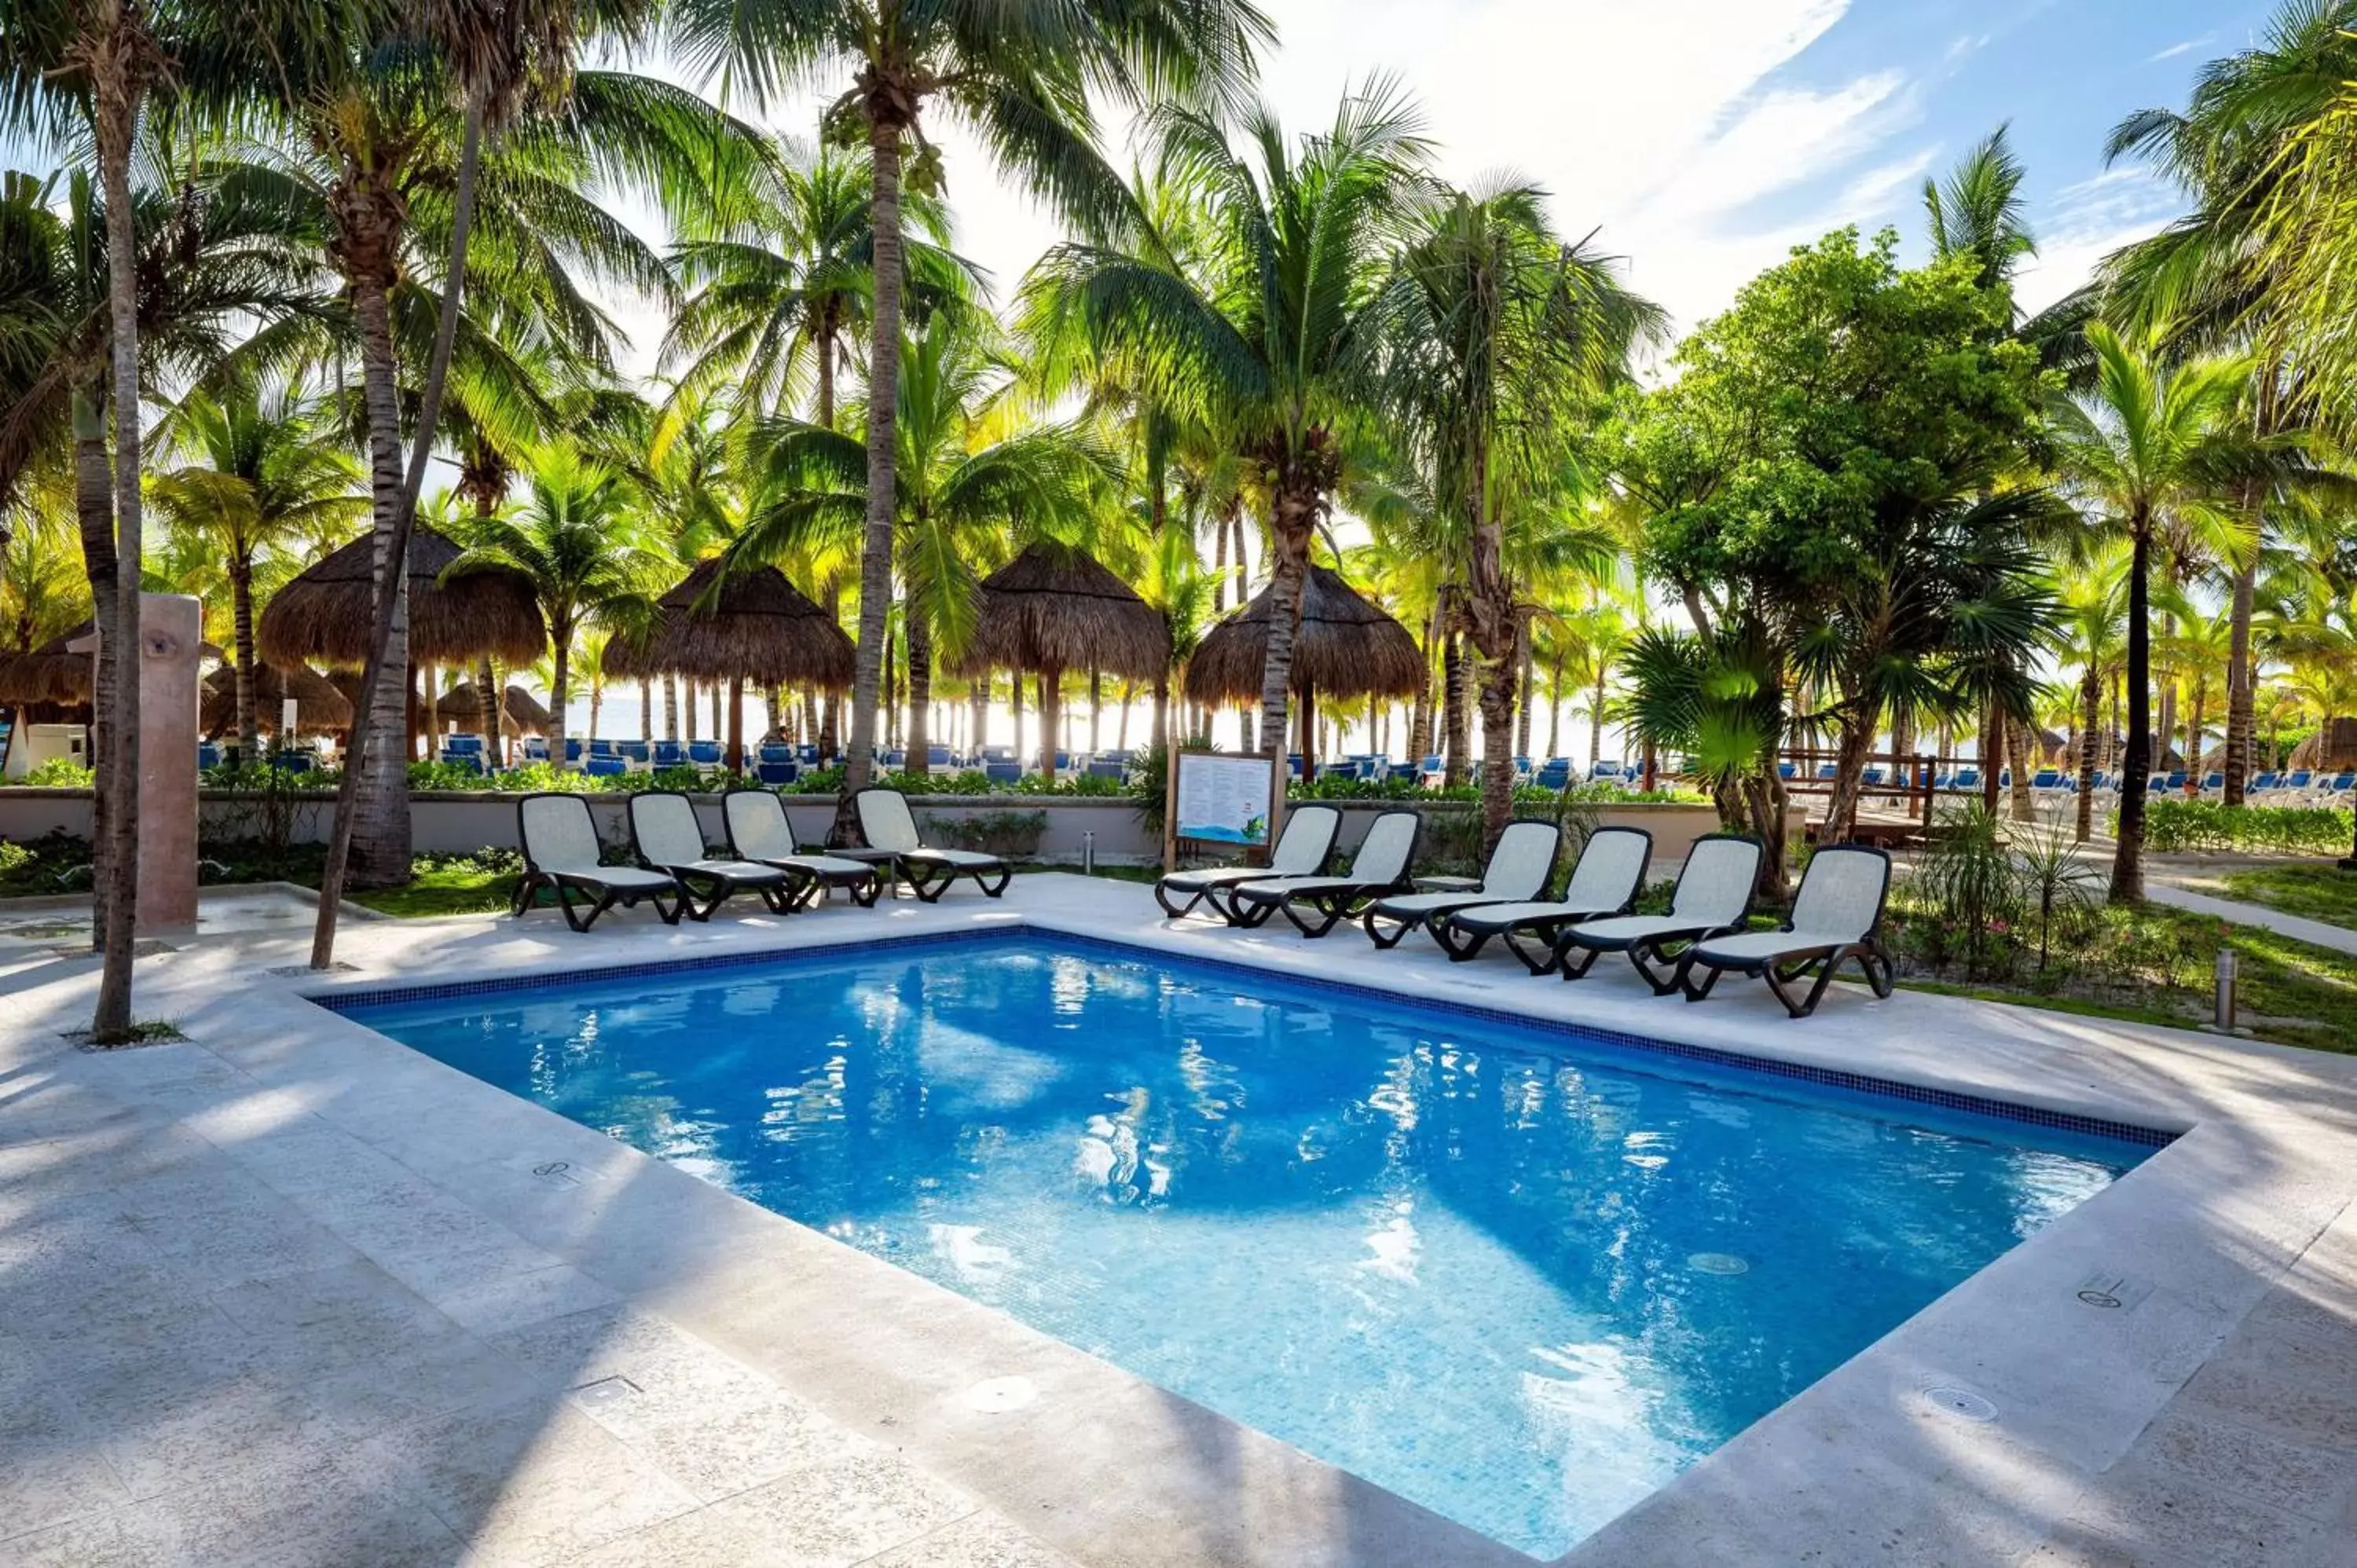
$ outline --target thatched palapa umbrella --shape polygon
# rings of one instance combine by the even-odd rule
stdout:
[[[0,659],[0,703],[12,706],[53,705],[67,707],[86,706],[92,699],[93,660],[90,653],[70,651],[70,645],[91,635],[94,622],[88,620],[26,652]]]
[[[1153,678],[1168,670],[1172,653],[1168,627],[1161,615],[1101,564],[1078,548],[1045,542],[1031,545],[982,583],[975,628],[956,665],[956,673],[974,677],[1000,668],[1040,676],[1042,773],[1052,778],[1059,738],[1060,682],[1065,670],[1082,669],[1125,677]]]
[[[410,541],[407,615],[409,660],[413,668],[464,665],[488,656],[508,665],[530,664],[545,650],[548,636],[531,580],[517,571],[490,566],[441,580],[441,575],[462,553],[449,538],[419,522]],[[356,669],[365,665],[373,624],[374,534],[365,532],[297,575],[273,595],[257,625],[256,644],[264,662],[285,668],[307,663]]]
[[[547,735],[552,715],[542,703],[522,686],[511,684],[504,686],[500,706],[500,723],[501,734],[511,736]],[[463,730],[488,735],[483,726],[482,705],[475,682],[460,682],[437,697],[437,718],[458,724]]]
[[[827,613],[771,566],[727,573],[725,558],[716,557],[702,563],[659,601],[656,623],[642,642],[633,644],[618,637],[607,646],[603,670],[609,678],[641,681],[669,673],[702,682],[727,682],[729,690],[728,766],[740,774],[744,768],[742,692],[748,679],[763,689],[782,685],[839,691],[851,685],[856,658],[853,642]]]
[[[257,666],[253,675],[255,714],[260,733],[276,734],[284,711],[284,703],[290,696],[296,703],[296,734],[315,736],[349,731],[352,721],[352,702],[326,678],[304,666],[286,671],[266,664]],[[233,668],[225,666],[205,679],[199,727],[207,740],[215,738],[236,725],[236,675]]]
[[[1335,570],[1312,564],[1305,585],[1299,626],[1293,644],[1289,690],[1298,701],[1304,774],[1314,772],[1315,713],[1317,698],[1409,697],[1423,685],[1426,663],[1412,635],[1393,618],[1352,590]],[[1189,700],[1207,705],[1254,701],[1261,696],[1274,596],[1273,585],[1207,634],[1189,661],[1185,690]],[[1263,736],[1265,745],[1279,744],[1274,737]]]

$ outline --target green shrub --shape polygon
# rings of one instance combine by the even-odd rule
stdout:
[[[29,770],[22,781],[26,787],[38,788],[84,789],[95,788],[95,774],[91,768],[74,762],[70,757],[54,757]]]
[[[2153,799],[2147,803],[2146,847],[2153,852],[2229,851],[2314,854],[2346,853],[2351,845],[2353,827],[2352,811],[2344,808],[2228,805],[2213,800]],[[2117,812],[2111,818],[2115,835],[2117,831]]]
[[[1035,856],[1049,822],[1046,811],[1005,810],[979,812],[959,819],[928,813],[926,821],[930,832],[952,847],[1014,859]]]

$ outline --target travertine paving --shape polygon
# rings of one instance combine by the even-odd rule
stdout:
[[[267,970],[300,959],[284,936],[205,939],[141,963],[141,1013],[178,1019],[190,1042],[95,1055],[67,1045],[95,984],[89,961],[0,955],[0,1564],[602,1564],[1481,1563],[1527,1560],[1092,1359],[313,1008]],[[577,939],[552,918],[354,925],[345,938],[352,985],[843,940],[1017,919],[2077,1110],[2190,1131],[2167,1152],[1943,1300],[1574,1552],[1571,1563],[1784,1563],[2346,1564],[2357,1554],[2357,1062],[1907,993],[1878,1005],[1848,987],[1798,1026],[1746,991],[1688,1008],[1605,972],[1577,986],[1529,980],[1507,961],[1451,967],[1426,950],[1376,955],[1361,938],[1163,929],[1142,887],[1045,875],[1021,880],[1006,900],[745,918],[678,931],[625,916]],[[1005,1412],[966,1396],[995,1377],[1028,1378],[1039,1398]],[[1995,1421],[1963,1422],[1924,1394],[1953,1386],[1988,1399]],[[2092,1281],[2115,1286],[2113,1307],[2081,1299]]]

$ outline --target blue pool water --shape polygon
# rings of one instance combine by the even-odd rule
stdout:
[[[392,1037],[985,1304],[1529,1552],[1555,1555],[2136,1162],[2144,1148],[1706,1065],[1340,990],[1007,937],[349,1010]]]

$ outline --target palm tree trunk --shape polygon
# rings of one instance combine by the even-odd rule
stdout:
[[[438,759],[441,722],[438,711],[438,669],[430,665],[423,665],[419,676],[424,696],[426,759],[430,761]]]
[[[1102,672],[1092,667],[1089,678],[1090,710],[1088,750],[1093,755],[1101,749],[1101,742],[1103,710],[1103,693]]]
[[[2011,775],[2009,789],[2009,810],[2012,820],[2026,822],[2033,819],[2032,799],[2029,781],[2031,775],[2031,742],[2036,731],[2033,724],[2013,723],[2007,726],[2007,763]]]
[[[113,481],[106,444],[102,383],[94,379],[87,389],[77,389],[72,399],[77,512],[85,569],[93,601],[93,626],[99,636],[93,664],[91,759],[95,779],[109,781],[110,787],[92,790],[92,948],[103,951],[112,909],[107,897],[113,856],[112,811],[113,747],[115,689],[121,668],[114,639],[118,597],[118,564],[113,528]]]
[[[860,612],[846,776],[837,811],[837,831],[847,838],[856,824],[851,797],[873,777],[877,708],[884,674],[885,632],[892,589],[897,394],[901,328],[902,251],[900,200],[901,124],[890,115],[873,115],[870,131],[873,322],[866,433],[867,497],[861,564]]]
[[[1518,640],[1521,645],[1521,671],[1514,722],[1516,756],[1527,757],[1531,753],[1531,741],[1536,694],[1536,666],[1532,639],[1526,623],[1518,628]]]
[[[1877,727],[1874,717],[1855,717],[1846,706],[1836,723],[1835,772],[1820,841],[1828,843],[1844,843],[1855,838],[1866,759],[1871,749]]]
[[[1297,632],[1309,562],[1310,543],[1318,510],[1318,495],[1296,478],[1281,483],[1273,510],[1271,538],[1275,557],[1271,590],[1273,597],[1264,669],[1259,734],[1272,744],[1281,746],[1286,736],[1294,642]]]
[[[113,625],[99,628],[101,637],[114,636],[118,670],[112,706],[111,776],[100,783],[117,796],[108,822],[109,857],[97,897],[104,906],[103,964],[91,1029],[94,1041],[112,1044],[128,1037],[132,1023],[132,967],[139,874],[140,683],[135,650],[141,647],[142,469],[136,258],[129,172],[133,141],[156,48],[136,9],[124,4],[110,8],[91,72],[97,102],[96,133],[104,202],[104,231],[109,266],[116,598]]]
[[[1431,753],[1433,679],[1431,668],[1437,624],[1437,611],[1426,617],[1417,647],[1424,656],[1424,671],[1411,706],[1407,750],[1415,765],[1420,768],[1423,757]]]
[[[239,737],[238,760],[242,764],[252,764],[260,755],[255,685],[256,671],[252,585],[252,560],[250,551],[235,551],[229,564],[233,614],[235,724]]]
[[[510,765],[504,742],[505,693],[496,681],[492,661],[488,654],[479,659],[475,676],[481,711],[486,753],[492,766],[501,768]]]
[[[1124,681],[1121,689],[1121,701],[1118,714],[1116,750],[1125,752],[1129,750],[1127,743],[1132,708],[1135,693],[1135,682]]]
[[[2231,806],[2244,803],[2251,768],[2255,711],[2255,671],[2251,653],[2257,560],[2256,553],[2235,574],[2230,609],[2230,644],[2223,762],[2223,802]]]
[[[1550,760],[1561,756],[1562,706],[1561,699],[1562,684],[1565,673],[1565,658],[1559,650],[1550,663],[1547,691],[1549,695],[1548,708],[1549,721],[1546,749]]]
[[[1229,520],[1224,513],[1214,521],[1214,555],[1211,572],[1213,593],[1213,613],[1215,618],[1225,616],[1229,544]]]
[[[552,625],[551,628],[553,646],[550,749],[552,757],[561,760],[565,750],[570,672],[569,651],[571,628]]]
[[[2127,618],[2126,696],[2127,739],[2122,770],[2119,830],[2109,896],[2114,903],[2136,904],[2144,899],[2142,856],[2147,787],[2152,767],[2150,585],[2150,517],[2140,509],[2131,520],[2132,544]]]
[[[1608,668],[1599,652],[1598,660],[1596,679],[1591,694],[1590,712],[1590,771],[1592,777],[1595,763],[1601,760],[1601,742]]]
[[[663,697],[665,740],[676,744],[680,739],[680,709],[678,682],[673,673],[666,672],[662,679]]]
[[[1017,765],[1021,767],[1025,753],[1023,740],[1023,718],[1025,710],[1023,682],[1023,673],[1019,671],[1010,671],[1010,684],[1011,742]]]
[[[2202,738],[2207,696],[2207,675],[2203,672],[2194,678],[2190,700],[2186,751],[2189,794],[2198,791],[2202,776]]]
[[[406,530],[396,529],[402,496],[404,444],[388,300],[384,288],[371,284],[354,287],[353,301],[363,344],[363,399],[367,413],[376,526],[374,569],[379,600],[390,599],[390,631],[361,690],[349,742],[338,816],[352,820],[338,835],[347,840],[344,857],[330,851],[329,870],[345,874],[353,886],[371,887],[394,885],[406,878],[409,857],[409,821],[405,775],[408,697]],[[352,797],[349,811],[340,801],[344,794]]]
[[[380,552],[379,569],[392,575],[380,578],[371,652],[362,681],[371,703],[354,715],[355,756],[346,769],[322,882],[311,962],[315,969],[329,968],[348,857],[356,843],[361,777],[377,758],[368,747],[390,667],[404,722],[407,714],[406,559],[415,507],[434,443],[462,297],[488,94],[487,84],[478,80],[468,87],[452,216],[451,252],[437,329],[417,413],[416,446],[405,483],[395,499],[388,546]],[[404,881],[409,877],[410,825],[404,754],[395,766],[382,768],[362,872]],[[381,336],[380,363],[369,367],[371,438],[377,435],[380,395],[395,422],[383,427],[397,446],[399,427],[393,395],[389,320],[382,285],[372,283],[374,320],[363,322],[363,342]],[[397,849],[397,868],[385,865]]]
[[[909,721],[907,736],[907,755],[903,771],[912,777],[928,777],[930,768],[932,657],[930,619],[912,600],[905,606],[904,618],[907,636]]]
[[[640,694],[640,719],[641,739],[650,742],[653,739],[653,715],[652,712],[653,690],[651,682],[642,679],[639,683]]]
[[[743,729],[743,676],[737,675],[730,677],[727,690],[726,742],[727,766],[731,773],[741,779],[746,771],[746,757]]]
[[[2092,834],[2094,787],[2096,738],[2101,721],[2102,684],[2100,668],[2091,660],[2081,683],[2081,733],[2077,762],[2076,815],[2073,842],[2085,843]]]
[[[603,680],[593,675],[590,682],[587,719],[585,739],[593,747],[597,738],[602,708],[603,692]]]
[[[1061,670],[1042,670],[1039,675],[1039,730],[1040,737],[1039,768],[1042,776],[1052,783],[1057,777],[1056,754],[1059,748],[1061,700],[1060,686]]]
[[[1998,698],[1993,695],[1988,700],[1978,749],[1982,771],[1981,784],[1984,811],[1993,818],[1996,811],[2000,775],[2004,766],[2007,717]]]

